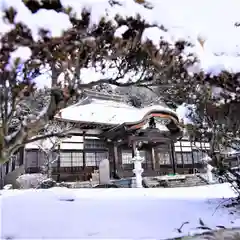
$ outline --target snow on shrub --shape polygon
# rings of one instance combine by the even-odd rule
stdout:
[[[16,181],[20,188],[25,189],[33,188],[37,188],[43,181],[47,179],[47,175],[46,175],[39,173],[36,173],[32,174],[24,174],[20,176],[16,179]]]
[[[13,189],[13,185],[12,184],[8,184],[3,187],[4,190],[8,190]]]

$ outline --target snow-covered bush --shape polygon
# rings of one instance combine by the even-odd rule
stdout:
[[[95,188],[119,188],[119,186],[115,184],[100,184],[94,187]]]
[[[42,181],[37,188],[44,189],[46,189],[51,188],[56,186],[56,181],[50,178],[47,179]]]
[[[71,183],[68,183],[62,182],[60,183],[56,183],[56,187],[60,187],[71,188]]]
[[[4,190],[8,190],[13,189],[13,185],[12,184],[8,184],[3,187]]]
[[[37,173],[33,174],[24,174],[20,176],[16,179],[16,181],[19,186],[19,188],[23,189],[36,188],[40,186],[40,184],[46,180],[47,180],[47,175],[45,175],[40,173]]]

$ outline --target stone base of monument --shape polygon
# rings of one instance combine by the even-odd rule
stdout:
[[[99,170],[94,170],[94,172],[92,174],[92,182],[99,182]]]
[[[110,183],[111,184],[100,184],[93,187],[95,188],[118,188],[120,187],[114,184]]]
[[[144,180],[149,188],[168,188],[187,187],[202,186],[207,184],[207,182],[200,178],[199,175],[191,174],[187,175],[183,175],[169,176],[161,176],[149,177],[145,177]]]

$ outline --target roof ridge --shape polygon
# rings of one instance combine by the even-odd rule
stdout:
[[[99,99],[106,100],[110,100],[118,102],[124,102],[125,100],[125,96],[114,93],[110,93],[112,94],[105,92],[100,92],[93,90],[88,89],[84,89],[83,92],[83,94],[87,97]]]

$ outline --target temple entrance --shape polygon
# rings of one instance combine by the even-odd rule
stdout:
[[[133,159],[133,154],[131,149],[125,150],[127,149],[121,149],[119,150],[120,152],[121,166],[121,170],[126,171],[130,171],[132,175],[133,166],[133,164],[132,157]],[[142,158],[144,158],[144,161],[142,162],[142,166],[144,170],[144,173],[146,173],[153,170],[153,167],[151,153],[148,148],[144,148],[144,149],[139,150],[139,153]]]
[[[173,174],[174,173],[173,168],[173,163],[171,155],[171,150],[169,146],[162,146],[160,147],[154,147],[153,150],[154,154],[153,155],[153,160],[155,167],[155,171],[156,171],[161,175]]]

